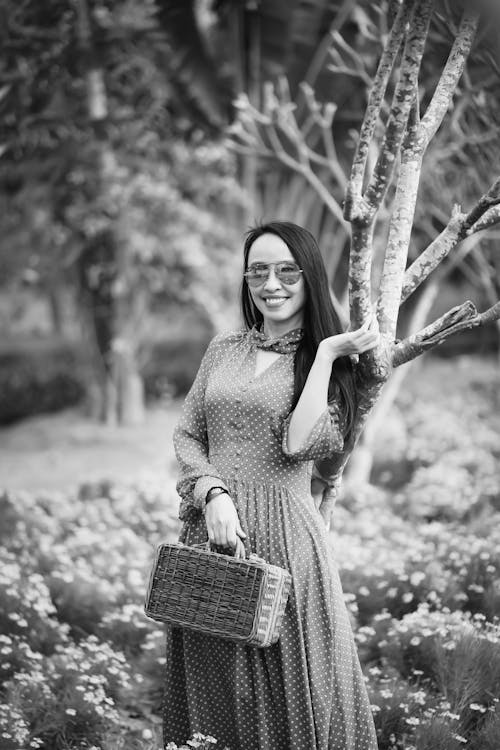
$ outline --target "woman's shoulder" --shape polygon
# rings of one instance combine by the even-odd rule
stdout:
[[[214,351],[229,348],[247,339],[248,333],[247,329],[234,329],[220,332],[213,337],[209,343],[208,348],[209,351]]]
[[[222,331],[216,334],[211,340],[208,346],[211,348],[223,346],[227,346],[238,343],[246,338],[248,331],[243,328],[234,330],[227,331]]]

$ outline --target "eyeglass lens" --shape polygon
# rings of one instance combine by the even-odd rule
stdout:
[[[294,284],[298,282],[302,272],[296,264],[287,262],[272,264],[256,264],[249,267],[248,271],[244,274],[250,286],[257,286],[265,282],[269,275],[271,267],[274,267],[275,274],[280,281],[285,284]]]

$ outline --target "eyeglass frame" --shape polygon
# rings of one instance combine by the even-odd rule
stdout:
[[[300,281],[300,276],[296,281],[288,283],[284,281],[280,278],[280,271],[275,270],[277,266],[286,265],[295,265],[294,273],[302,274],[304,270],[299,268],[295,261],[280,261],[273,263],[256,263],[251,265],[243,274],[247,281],[247,284],[255,288],[262,285],[268,281],[271,270],[272,269],[280,282],[286,286],[292,286]],[[252,265],[266,267],[267,271],[267,276],[263,280],[256,284],[251,284],[248,278],[251,272]]]

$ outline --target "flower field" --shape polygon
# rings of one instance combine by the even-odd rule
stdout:
[[[348,490],[335,510],[332,545],[338,565],[373,708],[381,750],[499,750],[500,746],[500,555],[500,454],[497,375],[492,362],[480,368],[471,366],[462,373],[460,387],[437,394],[423,384],[418,400],[408,391],[399,400],[396,411],[404,417],[404,439],[387,439],[376,456],[373,486]],[[0,503],[0,750],[40,748],[48,750],[159,750],[162,679],[164,663],[162,630],[144,617],[141,604],[155,544],[161,540],[174,540],[179,530],[173,477],[170,486],[158,488],[155,484],[132,487],[104,481],[61,494],[3,493]],[[187,739],[186,748],[217,748],[216,739],[199,735]]]

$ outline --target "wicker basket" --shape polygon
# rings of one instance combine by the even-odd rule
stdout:
[[[291,577],[288,571],[270,564],[253,554],[247,559],[239,559],[212,551],[205,545],[188,546],[178,543],[160,545],[157,550],[150,578],[145,604],[145,612],[150,618],[225,639],[254,646],[268,647],[277,641],[291,585]]]

